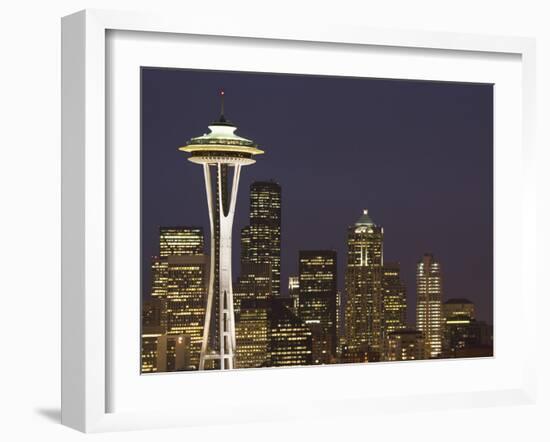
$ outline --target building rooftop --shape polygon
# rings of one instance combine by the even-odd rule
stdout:
[[[368,210],[364,209],[362,214],[355,224],[357,226],[371,226],[376,225],[368,214]]]
[[[446,304],[473,304],[473,302],[465,298],[452,298],[444,302]]]

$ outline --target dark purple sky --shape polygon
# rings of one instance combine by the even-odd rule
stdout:
[[[266,153],[257,157],[257,163],[242,169],[233,236],[234,254],[234,278],[238,275],[239,230],[247,224],[249,187],[251,181],[273,179],[282,185],[282,289],[286,288],[288,276],[297,272],[298,249],[335,249],[338,253],[339,288],[343,288],[347,227],[355,222],[365,207],[376,223],[384,227],[385,261],[400,261],[408,293],[408,320],[414,325],[415,291],[415,264],[424,252],[433,252],[442,265],[444,298],[465,297],[475,302],[479,317],[492,323],[493,293],[493,85],[418,81],[206,71],[176,70],[145,68],[142,72],[142,254],[144,295],[150,291],[150,256],[158,253],[158,225],[202,225],[208,238],[208,218],[202,168],[186,160],[189,155],[176,150],[192,137],[207,132],[207,125],[219,116],[219,89],[226,90],[226,117],[238,126],[237,133],[257,142]]]

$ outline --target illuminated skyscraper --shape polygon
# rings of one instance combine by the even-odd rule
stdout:
[[[292,301],[292,310],[297,316],[299,311],[299,276],[289,276],[288,285],[288,294]]]
[[[211,268],[206,311],[204,333],[200,361],[200,369],[208,368],[231,369],[234,365],[236,341],[231,267],[232,229],[241,167],[255,163],[253,156],[263,153],[254,142],[235,134],[237,127],[226,119],[224,113],[224,94],[222,90],[221,95],[221,114],[218,120],[209,125],[209,133],[193,138],[180,149],[191,154],[190,161],[203,166],[210,222],[211,240]],[[213,178],[211,175],[211,168],[216,172]],[[228,176],[233,169],[233,180]],[[207,360],[213,364],[206,364]]]
[[[444,302],[443,307],[443,315],[446,320],[451,320],[454,318],[460,317],[461,318],[466,317],[470,320],[475,320],[475,307],[474,303],[467,299],[463,298],[453,298]]]
[[[475,307],[473,303],[467,299],[461,298],[455,298],[447,300],[443,305],[444,327],[444,357],[469,357],[492,356],[492,326],[482,321],[477,321],[475,317]]]
[[[235,289],[235,306],[237,326],[237,359],[236,364],[238,368],[257,367],[271,364],[268,360],[271,335],[271,324],[266,322],[271,314],[271,299],[280,294],[280,245],[281,223],[281,188],[276,182],[253,182],[250,187],[250,210],[249,225],[241,229],[241,271]]]
[[[279,184],[273,181],[258,181],[251,184],[250,189],[250,214],[249,225],[243,228],[241,232],[241,263],[270,264],[272,296],[280,295],[280,266],[281,244],[281,188]],[[240,274],[244,276],[242,269]]]
[[[382,302],[382,326],[384,337],[389,333],[398,330],[406,328],[406,288],[400,277],[400,267],[399,263],[385,263],[382,268],[382,287],[383,291]]]
[[[336,295],[336,328],[337,340],[336,344],[338,347],[340,340],[340,338],[342,334],[343,316],[343,305],[342,292],[339,290],[337,290]]]
[[[190,338],[189,349],[190,365],[198,368],[203,336],[203,329],[208,282],[209,264],[208,255],[190,255],[188,256],[168,256],[164,258],[154,258],[153,263],[153,288],[152,297],[157,299],[162,303],[162,307],[160,316],[161,324],[165,329],[167,335],[186,335]]]
[[[236,368],[256,368],[265,366],[269,363],[271,328],[271,306],[268,300],[256,300],[248,299],[242,301],[239,312],[237,315],[236,338],[237,342],[236,353]]]
[[[336,252],[329,250],[299,251],[299,316],[310,328],[312,332],[313,364],[329,364],[336,353],[337,336],[336,329],[337,264]]]
[[[285,300],[279,298],[275,298],[270,301],[270,353],[269,365],[275,367],[295,366],[312,365],[312,334],[310,328],[299,318],[293,313]]]
[[[234,296],[234,307],[237,314],[240,310],[240,304],[246,300],[267,300],[271,299],[272,293],[272,282],[271,265],[267,263],[261,263],[241,262],[241,275],[238,279],[236,284]]]
[[[164,334],[164,328],[160,326],[148,325],[141,327],[141,373],[154,373],[163,369],[158,366],[158,344],[159,340]]]
[[[206,299],[208,282],[208,256],[202,255],[192,255],[188,256],[170,256],[166,258],[168,266],[168,279],[166,299],[167,303],[167,325],[166,330],[168,335],[187,335],[190,339],[189,347],[191,364],[197,369],[199,362],[200,349],[202,345]]]
[[[345,326],[346,330],[346,344],[350,353],[365,352],[369,361],[376,361],[380,359],[383,346],[383,300],[382,277],[383,255],[383,228],[375,224],[368,214],[368,210],[364,210],[362,215],[355,224],[348,229],[348,248],[346,274],[345,282],[347,295]]]
[[[159,257],[176,256],[182,256],[204,254],[204,236],[202,227],[160,227],[159,250]]]
[[[158,371],[158,339],[165,334],[165,329],[161,324],[162,301],[158,298],[154,298],[142,304],[141,341],[141,373],[152,373]]]
[[[148,317],[156,311],[158,324],[148,324],[144,315],[143,325],[159,325],[163,328],[166,335],[173,336],[185,335],[189,342],[186,346],[186,351],[189,355],[188,368],[198,368],[202,341],[209,272],[209,261],[208,256],[204,255],[204,236],[201,227],[160,227],[159,232],[159,256],[152,259],[152,276],[151,305],[156,309],[149,312]]]
[[[162,327],[146,326],[142,328],[141,341],[141,373],[148,373],[189,370],[190,368],[190,337],[187,335],[165,335]]]
[[[442,278],[440,264],[434,258],[433,254],[426,253],[418,263],[416,279],[417,284],[417,295],[416,318],[417,329],[422,332],[424,340],[425,349],[424,354],[426,358],[437,358],[442,355],[443,345],[443,325],[442,302]]]

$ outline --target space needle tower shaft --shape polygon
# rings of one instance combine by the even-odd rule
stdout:
[[[210,133],[192,138],[187,144],[179,149],[191,154],[189,161],[203,166],[211,236],[211,257],[206,310],[199,366],[199,370],[210,369],[231,369],[236,367],[235,356],[236,351],[235,322],[233,304],[232,275],[231,263],[232,259],[232,229],[241,169],[244,166],[256,163],[252,156],[264,153],[253,141],[239,136],[235,132],[237,127],[225,119],[225,93],[221,90],[221,114],[218,120],[208,126]]]

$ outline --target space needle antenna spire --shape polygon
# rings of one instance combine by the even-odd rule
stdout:
[[[225,121],[225,92],[222,88],[222,90],[220,90],[220,102],[221,100],[220,107],[221,105],[220,114],[220,121]]]

